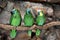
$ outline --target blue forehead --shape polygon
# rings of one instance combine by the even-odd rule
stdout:
[[[27,13],[28,14],[29,14],[31,10],[29,7],[26,11]]]
[[[14,9],[10,12],[14,13],[16,10],[17,9]]]
[[[29,7],[27,10],[27,12],[31,11]]]

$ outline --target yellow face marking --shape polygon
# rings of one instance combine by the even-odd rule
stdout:
[[[40,16],[43,16],[43,14],[44,13],[40,12]]]

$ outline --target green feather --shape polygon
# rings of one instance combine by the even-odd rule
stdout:
[[[21,16],[18,10],[15,10],[13,13],[12,17],[11,15],[11,21],[10,22],[12,26],[16,26],[15,27],[20,25],[21,21]]]
[[[26,12],[26,14],[24,16],[24,22],[25,26],[32,26],[34,22],[34,19],[30,11]]]
[[[42,12],[38,12],[38,17],[37,15],[36,21],[37,25],[41,26],[45,23],[46,19],[44,13]]]
[[[28,36],[32,37],[31,36],[32,34],[32,30],[28,30]]]
[[[38,28],[36,31],[36,36],[40,36],[41,32]]]
[[[11,38],[15,38],[17,33],[16,30],[11,30],[10,35]]]

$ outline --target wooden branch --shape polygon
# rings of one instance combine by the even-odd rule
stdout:
[[[10,30],[16,28],[16,30],[23,30],[21,31],[26,30],[33,30],[34,28],[43,29],[47,29],[56,25],[60,25],[60,21],[55,21],[57,22],[51,22],[46,24],[42,26],[33,25],[32,27],[25,27],[21,26],[17,27],[17,28],[9,25],[1,24],[0,23],[0,28],[2,28],[6,30]]]
[[[43,26],[43,29],[47,29],[54,26],[59,25],[60,25],[60,21],[56,21],[48,23]]]
[[[13,29],[13,26],[2,24],[0,24],[0,28],[2,28],[8,30]]]
[[[31,30],[35,28],[36,26],[35,25],[31,27],[25,27],[21,26],[17,27],[14,27],[10,25],[0,24],[0,28],[2,28],[6,30],[10,30],[16,28],[16,30],[23,30],[21,31],[26,30]]]

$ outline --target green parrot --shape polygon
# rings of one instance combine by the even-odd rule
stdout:
[[[36,30],[36,36],[40,36],[41,30],[37,29]]]
[[[13,9],[11,15],[10,24],[15,27],[18,27],[21,23],[21,17],[20,13],[17,9]],[[14,29],[13,28],[10,32],[10,36],[11,38],[15,38],[15,37],[17,33],[18,32]]]
[[[25,26],[29,26],[29,27],[33,25],[34,21],[33,15],[31,14],[31,10],[28,8],[26,11],[25,15],[24,16],[24,24]]]
[[[38,14],[36,20],[37,25],[41,26],[45,23],[46,19],[44,14],[43,11],[40,10],[39,12],[38,10]]]
[[[11,20],[10,18],[10,23],[11,25],[16,27],[20,25],[21,23],[21,16],[20,12],[16,9],[13,9],[12,11]]]

